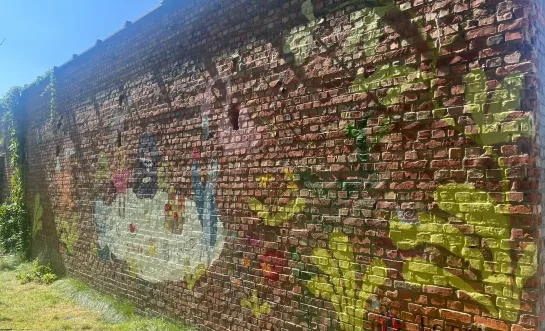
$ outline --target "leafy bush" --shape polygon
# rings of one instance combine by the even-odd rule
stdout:
[[[43,265],[39,264],[38,260],[34,260],[30,268],[31,269],[22,270],[18,273],[17,277],[20,281],[22,285],[23,284],[35,281],[35,282],[49,284],[53,283],[57,278],[57,277],[54,273],[49,264],[47,265]]]
[[[49,285],[50,284],[54,282],[57,278],[55,274],[51,273],[46,273],[41,277],[41,281],[44,283]]]
[[[5,97],[0,100],[0,124],[5,130],[0,132],[0,136],[9,141],[9,148],[11,175],[11,190],[9,200],[0,206],[0,253],[16,253],[22,258],[26,260],[30,257],[30,224],[28,215],[26,210],[24,194],[24,178],[23,174],[24,154],[23,150],[25,131],[23,130],[25,113],[21,101],[22,88],[15,87],[9,90]]]
[[[0,253],[19,253],[23,256],[27,254],[30,236],[28,224],[28,214],[23,205],[18,203],[12,203],[6,204],[7,203],[0,205]]]

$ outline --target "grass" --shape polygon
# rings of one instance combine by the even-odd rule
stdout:
[[[128,303],[103,294],[76,280],[68,278],[63,278],[50,285],[39,284],[35,283],[21,284],[16,277],[19,272],[29,268],[29,263],[20,263],[13,257],[0,257],[0,330],[112,330],[187,331],[191,328],[179,326],[161,318],[150,318],[137,315],[134,311],[134,306]]]

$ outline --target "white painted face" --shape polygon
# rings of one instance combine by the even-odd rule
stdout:
[[[137,274],[145,280],[156,282],[169,280],[176,281],[183,279],[187,274],[193,274],[198,266],[202,265],[206,268],[220,256],[225,238],[222,222],[218,221],[217,228],[218,234],[216,244],[208,257],[207,247],[202,247],[202,239],[205,234],[200,222],[195,202],[189,198],[184,201],[183,223],[183,231],[179,234],[172,233],[165,228],[165,206],[169,201],[167,192],[159,191],[153,199],[140,199],[129,189],[125,194],[118,195],[110,207],[99,201],[95,202],[94,220],[98,228],[100,249],[107,245],[116,258],[127,261],[137,268]]]

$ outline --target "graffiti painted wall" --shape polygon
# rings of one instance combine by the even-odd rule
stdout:
[[[55,70],[56,96],[53,113],[45,86],[33,86],[24,93],[29,114],[27,142],[28,193],[35,254],[50,257],[69,272],[101,289],[134,300],[139,311],[172,317],[209,330],[539,330],[543,327],[542,190],[542,142],[540,66],[542,57],[543,12],[538,1],[468,1],[318,0],[237,2],[229,0],[219,3],[166,1],[157,9]]]

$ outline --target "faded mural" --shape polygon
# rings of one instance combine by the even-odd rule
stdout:
[[[208,170],[208,179],[203,186],[199,172],[199,153],[193,153],[193,163],[191,168],[192,198],[177,194],[174,187],[165,182],[160,183],[158,167],[161,156],[154,136],[147,131],[140,138],[133,176],[135,182],[131,190],[128,186],[129,174],[124,165],[127,157],[118,149],[114,162],[116,170],[111,177],[116,193],[115,199],[110,205],[100,200],[94,202],[94,220],[98,229],[98,242],[97,253],[100,259],[110,261],[116,259],[126,261],[130,268],[131,274],[152,282],[185,279],[191,289],[221,252],[225,238],[223,225],[218,213],[215,195],[215,183],[219,168],[217,161],[213,161]]]
[[[337,149],[357,166],[337,177],[324,179],[315,166],[301,170],[289,162],[263,163],[267,172],[251,177],[249,185],[258,193],[243,200],[245,215],[260,220],[247,239],[252,252],[230,256],[246,274],[256,273],[265,280],[242,288],[243,276],[230,276],[236,291],[244,292],[236,300],[258,320],[272,313],[275,303],[260,291],[276,287],[283,278],[292,277],[301,287],[306,300],[323,299],[333,307],[340,330],[368,330],[366,322],[378,317],[379,324],[388,316],[401,329],[395,314],[381,315],[389,303],[379,288],[393,283],[391,262],[362,249],[358,234],[340,225],[324,224],[323,219],[316,221],[323,230],[322,246],[309,249],[306,256],[295,247],[289,253],[267,247],[263,241],[275,242],[280,231],[305,230],[305,211],[316,214],[320,200],[336,194],[353,197],[351,217],[376,220],[383,239],[365,239],[372,250],[387,247],[405,257],[399,265],[399,285],[417,291],[433,286],[455,290],[458,296],[467,296],[482,308],[487,316],[506,322],[516,322],[520,316],[522,292],[526,282],[536,274],[538,250],[531,238],[516,238],[512,232],[515,215],[531,215],[533,210],[521,204],[525,196],[518,188],[509,186],[510,167],[529,165],[528,155],[500,156],[494,144],[516,142],[535,135],[532,115],[519,109],[523,96],[525,74],[515,71],[508,74],[491,89],[487,84],[487,74],[478,67],[465,74],[460,85],[461,109],[472,125],[461,125],[442,102],[436,81],[441,50],[456,42],[454,36],[441,37],[438,20],[436,30],[411,19],[403,42],[421,42],[429,53],[424,69],[398,61],[376,60],[373,66],[352,70],[347,85],[347,95],[366,99],[363,103],[349,102],[339,107],[346,137],[356,150]],[[191,194],[185,194],[176,186],[173,165],[160,166],[163,156],[159,149],[157,136],[149,130],[140,135],[135,158],[130,157],[120,142],[126,110],[109,129],[119,138],[111,156],[101,151],[94,176],[96,180],[111,181],[116,193],[112,201],[100,200],[93,201],[93,219],[99,233],[94,253],[103,261],[121,260],[127,263],[130,274],[152,282],[185,280],[190,290],[221,254],[228,237],[216,199],[219,168],[218,157],[201,158],[200,148],[194,148],[187,163]],[[370,169],[370,162],[380,160],[381,145],[402,144],[399,122],[417,122],[417,113],[388,111],[399,104],[416,99],[415,91],[424,93],[431,105],[430,117],[437,121],[438,135],[463,133],[461,145],[470,143],[483,149],[483,154],[466,158],[465,165],[449,159],[443,165],[446,171],[431,175],[437,183],[428,202],[413,177],[398,186],[388,176],[380,177],[380,169]],[[262,90],[283,91],[276,85],[295,80],[297,75],[310,76],[313,67],[325,71],[331,63],[343,67],[343,59],[356,52],[363,57],[373,57],[382,42],[380,30],[389,14],[401,11],[393,1],[377,1],[350,14],[351,29],[336,41],[319,39],[326,17],[317,13],[311,0],[301,5],[301,14],[308,22],[293,29],[285,38],[279,56],[294,56],[293,67],[282,73],[276,82],[261,82]],[[262,123],[252,113],[252,103],[232,95],[245,84],[236,87],[230,76],[238,67],[214,75],[204,73],[198,116],[203,141],[236,136],[224,149],[230,153],[253,148],[273,149],[262,131],[245,130],[251,120],[271,131],[270,140],[281,139],[277,132],[290,127],[294,136],[303,136],[301,130],[279,122]],[[60,189],[60,204],[56,218],[60,239],[70,255],[79,236],[79,215],[74,213],[72,169],[74,143],[66,140],[55,160],[55,180]],[[440,177],[443,172],[474,164],[497,169],[496,179],[499,184],[491,191],[485,184],[479,187],[464,177],[456,181]],[[316,123],[312,139],[296,141],[312,150],[327,134],[327,123]],[[41,229],[42,208],[37,194],[33,216],[33,235]],[[350,213],[330,203],[322,217],[346,216]],[[463,274],[438,262],[446,258],[468,271]],[[329,50],[332,58],[314,58],[317,48]],[[285,268],[293,263],[298,265],[298,275],[285,275]],[[463,149],[453,144],[450,153],[458,159]],[[267,107],[272,113],[283,106],[271,100]],[[421,170],[429,165],[415,160],[410,166]],[[373,108],[357,118],[353,114],[361,108]],[[333,13],[353,3],[344,2],[328,13]],[[212,129],[218,121],[222,122],[217,133]],[[339,122],[335,115],[323,122]],[[403,9],[406,18],[415,14]],[[485,176],[473,171],[480,180]],[[264,239],[270,230],[272,238]],[[306,87],[297,85],[299,91]]]

